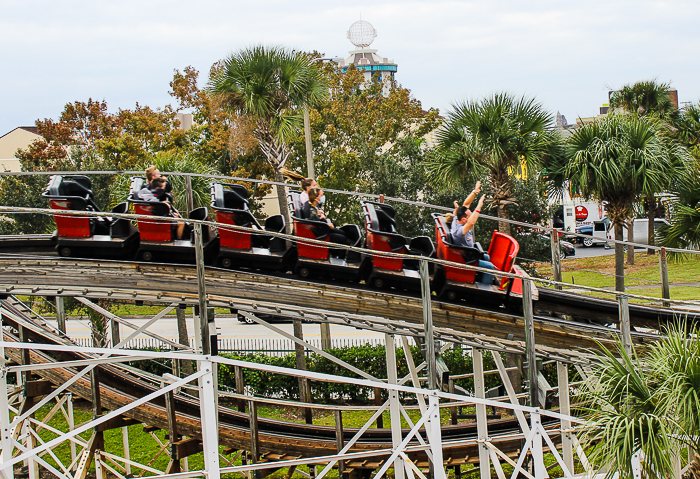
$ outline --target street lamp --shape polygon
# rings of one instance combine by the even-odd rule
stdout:
[[[311,136],[310,120],[308,107],[306,104],[303,109],[303,115],[306,151],[307,159],[307,178],[315,179],[314,159],[313,154]],[[315,62],[319,62],[328,61],[337,63],[344,59],[341,57],[334,57],[332,58],[319,58],[312,60]]]

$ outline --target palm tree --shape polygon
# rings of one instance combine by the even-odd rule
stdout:
[[[607,470],[609,476],[619,471],[621,478],[633,479],[633,457],[642,452],[645,458],[642,462],[646,477],[664,479],[673,468],[669,452],[672,448],[671,437],[674,430],[663,413],[664,399],[655,387],[647,359],[637,357],[634,351],[630,356],[619,343],[617,352],[619,358],[603,346],[598,365],[593,364],[590,390],[584,392],[584,401],[589,403],[584,410],[590,414],[581,434],[584,444],[593,447],[588,456],[593,466]]]
[[[620,90],[612,93],[610,99],[610,105],[612,109],[618,108],[631,113],[636,114],[640,117],[650,115],[655,116],[666,121],[672,120],[678,117],[678,110],[671,100],[669,93],[670,89],[670,83],[659,83],[654,80],[636,82],[632,85],[626,85]],[[649,245],[654,245],[655,227],[654,219],[657,206],[655,194],[665,189],[662,187],[656,190],[645,191],[644,196],[647,204],[648,222],[647,236]],[[648,249],[648,254],[653,255],[654,249]]]
[[[517,98],[507,93],[498,93],[480,101],[463,102],[453,105],[453,111],[448,113],[445,128],[439,132],[439,154],[428,166],[433,179],[450,183],[462,181],[467,177],[484,177],[493,193],[492,204],[497,206],[499,218],[508,219],[507,206],[517,201],[513,196],[513,177],[518,173],[535,171],[561,142],[554,129],[553,117],[533,98]],[[499,222],[499,231],[510,233],[510,225],[505,222]]]
[[[628,112],[637,114],[639,116],[644,116],[652,114],[666,119],[676,114],[677,108],[670,99],[670,83],[659,83],[655,80],[648,81],[640,81],[630,85],[626,85],[620,90],[611,93],[610,100],[610,105],[611,109],[620,108]]]
[[[700,103],[696,105],[691,104],[680,110],[678,116],[673,123],[678,141],[689,149],[689,150],[696,158],[700,158]]]
[[[698,412],[700,408],[700,328],[695,324],[691,329],[684,320],[671,327],[664,338],[652,348],[650,355],[652,369],[660,379],[660,392],[664,400],[664,411],[678,427],[678,436],[682,438],[682,442],[688,445],[695,455],[688,476],[695,479],[700,479],[700,416]]]
[[[589,457],[596,466],[606,468],[610,476],[618,470],[621,477],[632,478],[632,458],[640,452],[644,453],[641,464],[646,476],[652,478],[670,478],[673,467],[673,452],[678,453],[683,445],[689,446],[694,456],[691,467],[685,477],[691,479],[700,479],[700,417],[697,413],[700,408],[700,330],[697,325],[690,327],[683,320],[669,328],[664,337],[640,355],[633,350],[630,356],[619,343],[617,350],[618,358],[604,347],[598,363],[593,365],[591,389],[586,394],[590,416],[584,428],[585,443],[594,447]]]
[[[667,146],[668,138],[660,134],[656,122],[649,118],[620,114],[614,114],[581,127],[569,139],[567,150],[567,161],[557,168],[568,181],[571,188],[585,197],[594,198],[601,202],[607,202],[606,211],[614,226],[615,240],[623,241],[623,226],[633,213],[633,203],[640,194],[657,189],[666,182],[666,178],[672,174],[675,163],[674,149]],[[616,243],[615,249],[616,261],[616,290],[624,292],[624,259],[623,244]]]
[[[254,136],[262,152],[273,169],[276,182],[284,182],[283,168],[291,152],[288,142],[301,128],[302,122],[301,107],[315,105],[326,97],[328,91],[323,77],[310,56],[278,47],[254,46],[235,53],[223,60],[222,68],[211,77],[208,88],[228,111],[249,117],[255,123]],[[277,189],[280,211],[288,219],[288,226],[291,227],[285,187],[278,184]]]
[[[687,175],[678,182],[677,192],[679,198],[672,204],[673,214],[670,225],[661,226],[658,231],[661,244],[666,247],[684,249],[700,249],[700,178],[697,171]]]

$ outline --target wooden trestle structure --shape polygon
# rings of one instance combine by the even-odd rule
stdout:
[[[612,348],[620,333],[615,329],[563,320],[552,316],[534,316],[525,304],[525,315],[476,308],[467,304],[431,301],[401,293],[371,291],[358,285],[309,282],[283,276],[267,276],[250,272],[207,269],[205,277],[192,266],[20,256],[0,258],[4,355],[14,363],[5,371],[18,373],[21,388],[13,389],[4,373],[0,386],[7,391],[6,408],[15,407],[16,415],[11,423],[9,413],[2,413],[2,475],[9,478],[22,462],[26,463],[31,479],[37,478],[38,464],[59,477],[83,479],[93,461],[99,476],[125,477],[132,467],[142,466],[104,451],[103,431],[142,422],[148,430],[168,430],[170,462],[167,471],[146,470],[164,477],[180,478],[202,476],[215,479],[227,471],[263,476],[285,467],[289,477],[302,465],[321,464],[320,478],[336,463],[344,475],[352,477],[380,477],[392,466],[396,478],[416,478],[429,466],[432,477],[445,478],[445,467],[455,467],[460,475],[465,463],[479,464],[482,478],[490,477],[491,468],[504,479],[502,464],[508,463],[528,477],[546,477],[542,451],[552,452],[568,478],[572,477],[575,461],[589,469],[572,427],[578,420],[570,416],[567,364],[586,365],[598,343]],[[91,300],[102,299],[148,302],[167,306],[153,321],[179,305],[201,306],[201,288],[206,287],[206,305],[245,311],[263,325],[256,312],[358,327],[386,334],[388,375],[385,381],[361,372],[362,379],[352,379],[228,360],[164,340],[173,352],[158,353],[119,349],[79,348],[16,300],[18,295],[80,298],[86,305],[109,315]],[[247,396],[241,386],[235,396],[248,412],[216,407],[215,364],[228,364],[239,373],[244,368],[266,370],[305,380],[348,382],[388,390],[390,400],[375,407],[376,413],[361,430],[342,428],[342,415],[337,411],[338,427],[285,423],[257,417],[257,405],[266,399]],[[395,340],[408,349],[408,336],[471,346],[474,363],[475,397],[421,385],[418,374],[422,366],[410,363],[411,375],[402,380],[396,376]],[[37,406],[55,401],[59,410],[67,394],[87,399],[94,405],[93,435],[70,466],[51,468],[42,456],[62,439],[76,442],[74,431],[43,445],[30,430],[46,426],[32,418]],[[512,353],[558,361],[559,413],[520,405],[499,353]],[[125,361],[155,357],[197,361],[199,370],[186,378],[162,378],[162,387],[119,366]],[[504,398],[486,399],[482,354],[492,352],[507,393]],[[468,404],[476,407],[475,424],[439,426],[439,408]],[[414,394],[422,412],[421,420],[401,429],[401,415],[405,413],[398,392]],[[205,470],[183,472],[183,459],[203,451]],[[488,405],[512,410],[513,419],[487,422]],[[391,429],[368,428],[385,409],[391,412]],[[219,455],[219,445],[226,446],[226,452],[239,451],[244,464],[235,466]],[[537,343],[530,350],[525,346],[528,314]],[[653,339],[653,335],[629,334],[630,341],[640,344]],[[178,393],[195,379],[197,395]],[[531,473],[522,469],[526,458],[532,461]],[[110,318],[132,328],[127,321],[112,314]],[[302,403],[301,407],[332,407]]]

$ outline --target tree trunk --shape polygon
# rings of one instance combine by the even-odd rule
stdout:
[[[624,245],[620,243],[615,243],[615,272],[616,276],[615,283],[616,284],[615,289],[620,292],[624,292],[625,288],[624,283]],[[623,223],[621,219],[620,221],[614,223],[614,235],[616,241],[623,241]]]
[[[633,231],[634,225],[634,218],[632,218],[627,222],[628,228],[628,242],[634,242],[634,235]],[[630,265],[634,265],[634,246],[628,244],[627,249],[627,263]]]
[[[700,479],[700,455],[695,455],[694,459],[691,464],[689,469],[683,477],[685,479]]]
[[[656,198],[652,195],[647,195],[648,219],[647,244],[651,246],[655,245],[654,237],[655,233],[655,222],[654,222],[656,206]],[[650,248],[646,250],[648,255],[654,255],[655,250]]]
[[[507,205],[502,203],[498,203],[498,217],[504,219],[508,219],[507,214]],[[510,223],[502,221],[499,221],[498,224],[499,232],[510,235]]]
[[[288,205],[287,192],[286,186],[282,185],[277,185],[276,188],[279,203],[280,213],[285,220],[286,224],[286,234],[292,234],[293,230],[292,220],[291,219]],[[275,169],[275,181],[284,183],[285,178],[281,171],[282,170]]]

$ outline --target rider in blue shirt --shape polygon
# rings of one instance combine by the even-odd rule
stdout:
[[[481,195],[476,208],[473,212],[466,206],[462,206],[458,208],[455,219],[452,221],[451,232],[453,243],[460,246],[474,247],[473,228],[480,215],[480,211],[483,205],[485,196]],[[494,276],[490,274],[482,273],[479,281],[486,284],[493,284],[493,280]],[[496,270],[494,265],[488,261],[478,260],[478,267]]]

